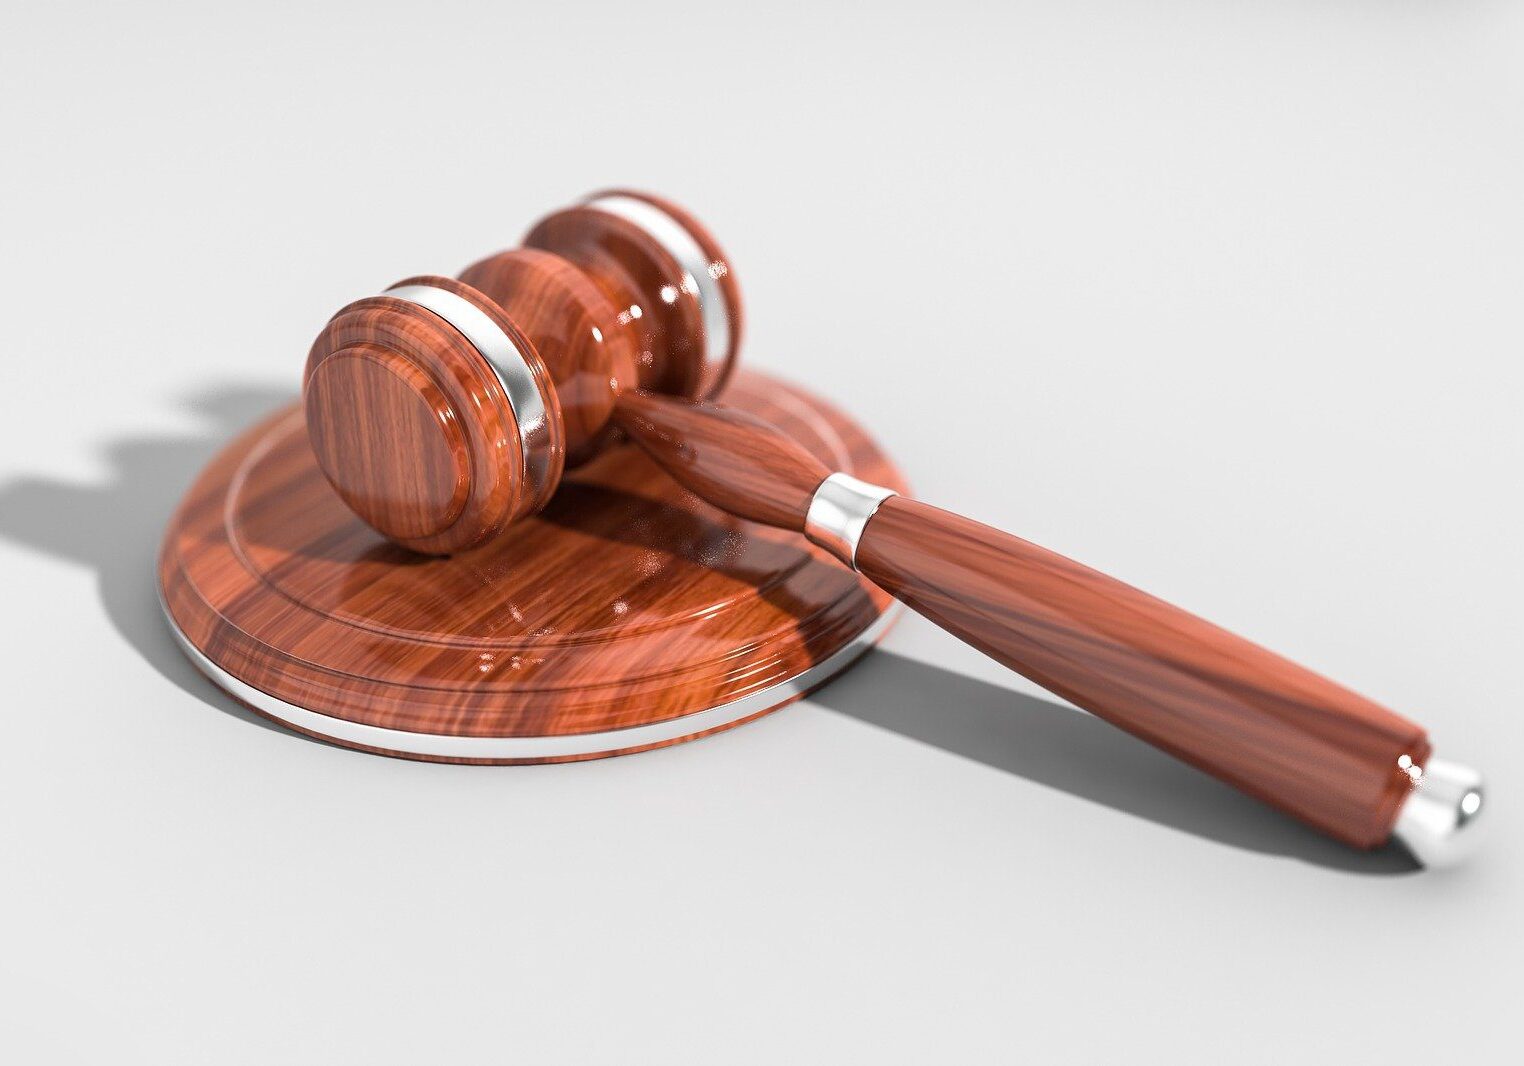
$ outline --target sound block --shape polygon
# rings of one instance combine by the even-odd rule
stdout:
[[[257,712],[305,734],[380,754],[449,762],[511,763],[577,760],[647,750],[730,728],[789,703],[842,670],[883,635],[892,601],[800,536],[727,516],[678,487],[631,444],[617,444],[567,476],[548,508],[482,548],[448,558],[415,555],[382,539],[350,513],[317,469],[299,407],[293,405],[249,430],[211,461],[168,524],[157,575],[165,612],[187,654],[212,680]],[[742,373],[727,390],[725,401],[777,424],[831,467],[879,484],[902,488],[899,472],[853,420],[804,391],[759,374]]]

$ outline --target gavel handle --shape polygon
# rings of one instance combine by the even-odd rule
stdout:
[[[802,447],[756,416],[719,406],[636,393],[620,398],[614,420],[680,483],[715,506],[741,517],[804,533],[921,615],[1015,671],[1114,725],[1354,847],[1375,848],[1397,831],[1424,861],[1444,861],[1458,829],[1480,804],[1480,781],[1468,770],[1432,761],[1424,729],[1301,666],[1111,577],[1007,533],[830,471]],[[1442,767],[1438,792],[1427,796],[1425,778]],[[1456,774],[1467,791],[1454,796]]]

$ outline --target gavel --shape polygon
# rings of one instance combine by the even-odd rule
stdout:
[[[1030,542],[829,469],[801,446],[758,417],[715,404],[738,354],[743,324],[740,292],[731,263],[708,230],[681,207],[650,195],[620,190],[598,194],[536,223],[522,245],[467,267],[458,279],[418,276],[341,309],[317,336],[306,364],[303,394],[309,437],[322,471],[348,506],[379,533],[419,553],[450,554],[483,544],[547,504],[564,472],[622,437],[633,441],[692,494],[740,518],[798,532],[944,630],[1077,706],[1355,848],[1376,848],[1395,835],[1425,864],[1446,864],[1464,852],[1483,801],[1481,778],[1469,768],[1434,758],[1424,729],[1364,697],[1151,595]]]

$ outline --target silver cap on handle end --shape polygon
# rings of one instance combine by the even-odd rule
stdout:
[[[1481,775],[1471,768],[1439,759],[1430,759],[1403,804],[1393,829],[1393,835],[1426,867],[1454,866],[1472,852],[1478,836],[1477,822],[1484,806],[1484,791]]]

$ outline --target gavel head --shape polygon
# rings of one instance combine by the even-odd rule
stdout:
[[[549,501],[565,468],[586,461],[607,441],[614,406],[624,390],[643,389],[694,398],[711,398],[722,389],[738,354],[742,324],[741,296],[729,260],[702,224],[677,206],[642,193],[604,192],[541,220],[518,248],[475,263],[456,280],[432,276],[411,278],[340,310],[319,333],[306,362],[303,395],[309,437],[320,466],[346,505],[381,534],[413,550],[444,555],[479,545]]]

